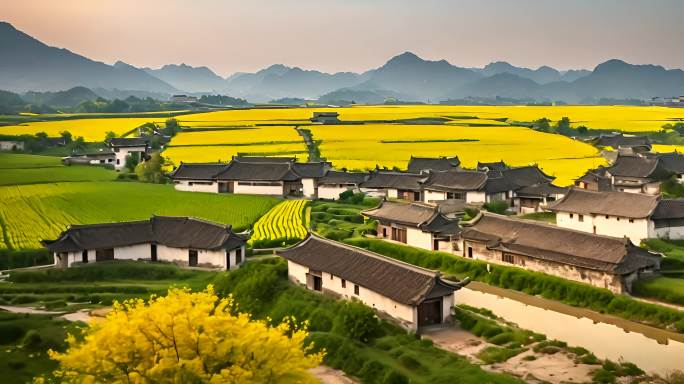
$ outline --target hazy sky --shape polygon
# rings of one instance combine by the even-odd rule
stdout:
[[[196,66],[205,65],[224,77],[236,71],[253,71],[277,63],[327,71],[362,71],[381,65],[392,56],[409,50],[426,59],[445,59],[458,66],[482,66],[492,61],[503,60],[519,66],[537,67],[546,64],[560,69],[591,68],[608,58],[620,58],[632,63],[655,63],[670,68],[684,68],[684,40],[681,23],[684,18],[684,0],[573,0],[569,1],[537,0],[408,1],[396,0],[298,0],[286,1],[246,0],[240,1],[190,0],[0,0],[0,19],[50,45],[66,48],[94,59],[110,63],[121,60],[137,66],[157,67],[170,63],[185,63]]]

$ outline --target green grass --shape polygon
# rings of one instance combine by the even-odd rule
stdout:
[[[94,166],[72,166],[68,167],[51,167],[39,168],[17,169],[3,169],[0,179],[0,186],[5,185],[11,185],[34,184],[58,182],[87,181],[110,181],[115,180],[117,176],[117,172],[100,167]]]
[[[0,169],[27,168],[59,167],[62,166],[60,157],[36,155],[7,153],[0,153]]]
[[[361,236],[366,233],[375,233],[376,225],[374,222],[365,222],[364,218],[361,211],[372,208],[378,204],[378,199],[367,198],[358,204],[354,204],[346,202],[329,202],[317,201],[312,203],[311,208],[311,225],[313,230],[321,236],[339,241],[348,238]]]
[[[523,219],[533,220],[545,222],[555,224],[556,222],[556,217],[555,213],[551,212],[535,212],[537,213],[532,213],[526,214],[519,216]]]
[[[645,247],[653,251],[663,253],[666,257],[663,259],[661,267],[665,270],[680,270],[684,272],[684,240],[646,239],[642,243]]]
[[[514,349],[490,346],[484,349],[477,354],[477,357],[481,360],[486,364],[500,363],[504,362],[513,357],[527,350],[528,349],[522,348],[512,348]]]
[[[39,248],[41,239],[53,239],[70,224],[84,224],[146,219],[153,215],[193,216],[232,225],[236,231],[246,229],[280,200],[272,197],[241,195],[223,195],[208,193],[186,192],[176,191],[172,185],[165,185],[121,182],[69,182],[64,183],[6,186],[0,187],[0,224],[2,228],[3,236],[0,240],[0,248]]]
[[[633,293],[639,296],[653,298],[661,301],[680,305],[684,306],[684,278],[657,277],[652,279],[644,280],[636,282]]]

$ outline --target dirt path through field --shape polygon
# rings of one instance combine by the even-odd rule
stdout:
[[[324,365],[319,366],[311,369],[308,371],[321,381],[320,382],[324,384],[354,384],[358,383],[347,376],[343,372]]]

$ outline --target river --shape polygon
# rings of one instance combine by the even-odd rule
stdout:
[[[513,291],[499,288],[472,281],[468,286],[456,292],[456,303],[488,309],[504,319],[524,328],[546,335],[550,339],[557,339],[565,342],[572,346],[580,346],[592,351],[598,358],[605,358],[615,361],[624,360],[635,364],[649,373],[663,376],[675,369],[684,370],[684,335],[614,317]]]

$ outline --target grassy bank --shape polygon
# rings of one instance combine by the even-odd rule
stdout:
[[[665,256],[661,263],[661,276],[636,282],[634,289],[634,294],[643,297],[674,304],[684,306],[684,241],[656,239],[648,239],[643,242],[644,246],[653,251],[663,253]]]
[[[311,204],[311,229],[322,236],[339,241],[352,237],[361,236],[366,233],[375,233],[376,225],[374,222],[365,223],[361,211],[375,207],[379,204],[379,200],[374,198],[367,198],[355,197],[353,195],[342,201],[329,202],[327,201],[316,201]]]
[[[536,272],[527,271],[523,269],[492,264],[488,267],[486,262],[471,260],[441,252],[429,251],[374,239],[362,238],[345,239],[346,243],[357,246],[406,262],[423,267],[442,271],[443,273],[461,278],[467,277],[492,285],[554,300],[570,305],[584,308],[663,328],[684,332],[684,312],[656,305],[646,303],[621,295],[616,295],[607,290]]]
[[[216,282],[216,291],[223,295],[233,294],[238,303],[240,309],[251,313],[260,318],[270,317],[274,323],[278,323],[288,316],[292,316],[298,321],[309,321],[310,337],[317,349],[325,348],[327,352],[324,363],[360,379],[362,383],[477,383],[520,383],[517,379],[505,375],[489,373],[470,363],[464,358],[437,348],[428,340],[422,340],[387,322],[379,319],[371,309],[357,302],[339,301],[295,286],[287,280],[287,265],[281,258],[249,263],[239,270],[220,276]]]

